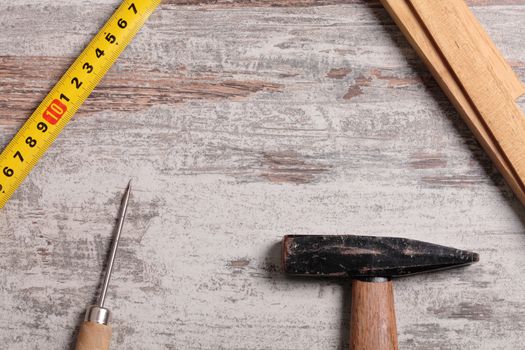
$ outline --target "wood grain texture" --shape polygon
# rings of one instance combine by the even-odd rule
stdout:
[[[447,96],[454,105],[480,143],[522,203],[525,201],[525,193],[522,189],[521,182],[491,134],[481,116],[455,75],[433,39],[414,9],[407,1],[382,0],[382,3],[394,19],[408,40],[417,52]],[[458,7],[457,12],[462,14],[462,16],[477,33],[476,38],[483,41],[484,52],[487,61],[494,62],[493,67],[498,71],[500,80],[507,88],[513,99],[522,94],[524,85],[518,80],[511,68],[504,59],[491,40],[470,11],[462,2],[457,2]]]
[[[516,104],[514,100],[523,93],[523,86],[503,61],[479,26],[464,3],[460,1],[449,1],[433,2],[410,0],[411,5],[423,28],[416,31],[428,33],[436,47],[431,51],[438,51],[443,66],[448,67],[447,72],[437,79],[443,81],[453,79],[457,81],[450,86],[445,82],[445,90],[454,95],[458,93],[453,91],[460,87],[460,96],[451,98],[456,102],[464,100],[470,103],[475,114],[467,113],[461,101],[459,110],[470,125],[476,124],[473,129],[474,133],[482,137],[482,145],[491,145],[487,150],[493,157],[521,201],[525,204],[525,157],[525,116]],[[458,32],[454,35],[450,35],[450,28],[455,28]],[[428,57],[427,53],[422,57]]]
[[[109,350],[110,348],[112,329],[111,331],[111,326],[99,324],[91,322],[83,322],[80,328],[75,350]]]
[[[190,5],[164,4],[130,46],[90,101],[71,123],[0,214],[0,343],[11,349],[70,349],[74,344],[85,306],[94,301],[122,192],[131,176],[135,185],[107,302],[113,313],[113,349],[227,349],[326,350],[348,348],[348,286],[332,281],[287,280],[279,271],[279,241],[285,233],[351,234],[401,236],[480,252],[481,262],[466,269],[397,280],[395,293],[400,349],[520,349],[524,333],[525,288],[523,279],[525,239],[523,209],[385,10],[376,2],[338,2],[276,7],[257,2],[220,1]],[[55,2],[18,0],[0,4],[0,142],[5,145],[28,114],[119,3],[113,0]],[[523,81],[525,77],[525,5],[524,1],[473,2],[474,12]],[[126,103],[135,91],[141,98]]]
[[[368,282],[357,280],[352,281],[352,293],[350,329],[350,350],[398,350],[398,345],[393,286],[392,281],[376,282]]]

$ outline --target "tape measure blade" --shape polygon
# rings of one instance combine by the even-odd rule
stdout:
[[[160,4],[160,0],[124,0],[102,28],[95,36],[33,113],[0,154],[0,208],[2,208],[69,122],[131,41],[142,27],[147,19]]]

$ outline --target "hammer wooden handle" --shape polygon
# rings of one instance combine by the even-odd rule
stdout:
[[[352,283],[352,290],[350,334],[350,350],[397,350],[398,346],[396,322],[392,281],[367,282],[369,281],[354,280]]]
[[[108,350],[110,346],[112,330],[111,332],[111,326],[99,324],[92,322],[83,322],[81,326],[76,346],[76,350]]]

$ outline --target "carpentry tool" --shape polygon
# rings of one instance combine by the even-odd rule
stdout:
[[[72,65],[6,147],[0,155],[0,208],[2,208],[29,173],[91,93],[143,25],[147,19],[160,3],[160,0],[125,0]]]
[[[342,278],[352,278],[352,289],[350,337],[350,350],[391,350],[398,349],[392,278],[406,275],[450,268],[470,264],[479,260],[478,254],[470,252],[414,240],[386,237],[351,236],[288,235],[283,238],[282,251],[282,264],[284,272],[291,275]]]
[[[525,116],[515,102],[517,98],[525,93],[525,85],[521,82],[467,5],[463,0],[442,0],[438,1],[418,0],[380,0],[429,69],[439,84],[504,177],[520,201],[525,205],[525,127]]]
[[[127,210],[131,189],[131,180],[122,199],[119,212],[117,226],[115,236],[112,244],[109,258],[101,291],[96,305],[89,306],[86,312],[84,321],[81,326],[76,346],[76,350],[105,350],[109,349],[111,338],[111,327],[109,324],[111,317],[110,311],[104,307],[107,292],[114,264],[116,254]]]

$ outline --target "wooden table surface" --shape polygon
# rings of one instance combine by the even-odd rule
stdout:
[[[108,249],[121,195],[129,179],[134,178],[134,189],[107,303],[114,313],[113,349],[346,349],[348,333],[348,285],[338,281],[286,279],[280,272],[278,243],[284,233],[393,235],[423,240],[480,252],[482,262],[467,268],[397,280],[395,293],[401,349],[522,349],[525,332],[525,209],[520,205],[413,50],[378,2],[361,0],[167,0],[162,5],[5,208],[0,211],[0,347],[4,349],[71,349],[86,305],[94,300]],[[0,3],[0,143],[7,142],[117,6],[119,0],[13,0]],[[472,0],[468,3],[523,81],[525,78],[525,0]]]

